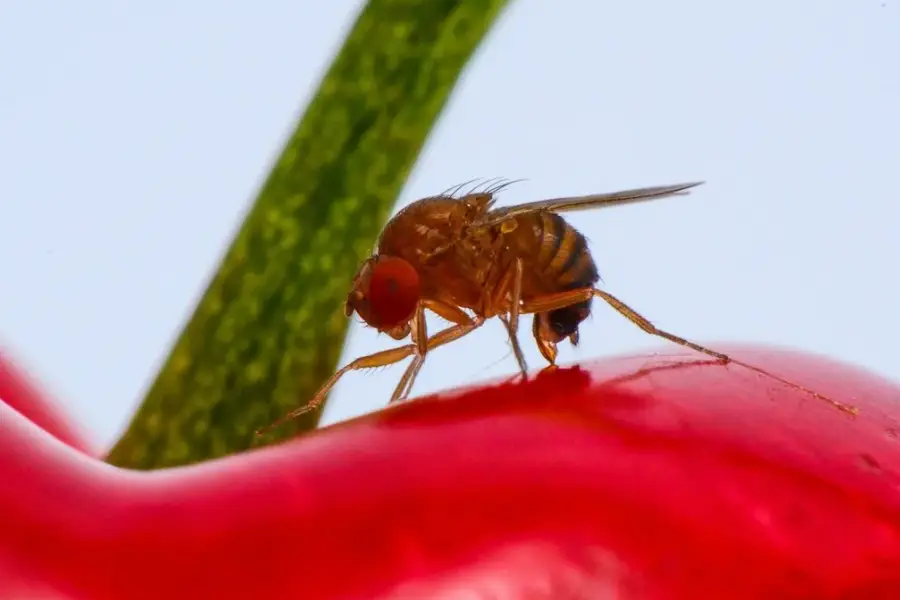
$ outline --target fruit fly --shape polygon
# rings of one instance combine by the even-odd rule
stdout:
[[[513,182],[504,182],[484,190],[460,194],[460,188],[415,201],[396,214],[385,226],[372,256],[363,262],[354,279],[344,307],[347,317],[358,314],[366,324],[398,340],[410,338],[409,344],[355,359],[337,371],[306,404],[284,416],[261,432],[320,406],[335,383],[349,371],[389,365],[413,357],[389,401],[405,400],[429,352],[475,331],[487,320],[498,316],[505,326],[521,373],[527,377],[527,368],[517,335],[520,315],[533,314],[532,334],[540,352],[552,368],[556,364],[557,344],[567,340],[577,346],[580,324],[590,315],[593,298],[599,298],[646,332],[710,356],[722,363],[734,362],[823,399],[850,413],[856,410],[779,377],[658,328],[612,294],[596,288],[600,276],[585,239],[560,213],[648,201],[686,194],[701,182],[635,189],[611,193],[550,199],[495,209],[496,194]],[[426,328],[425,311],[433,312],[453,325],[430,336]]]

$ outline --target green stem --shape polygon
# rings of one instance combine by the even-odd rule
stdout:
[[[422,147],[462,71],[508,0],[372,0],[365,7],[300,123],[271,172],[235,240],[128,429],[109,454],[108,461],[121,467],[146,468],[181,465],[233,453],[256,445],[254,431],[307,400],[336,368],[348,325],[341,308],[357,265],[370,251]],[[266,442],[317,426],[319,412],[301,417],[266,438]]]

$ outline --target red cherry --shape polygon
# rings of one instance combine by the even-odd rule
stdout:
[[[735,365],[723,365],[674,348],[670,354],[611,359],[536,376],[527,382],[487,385],[405,403],[276,446],[177,469],[143,473],[115,469],[64,445],[0,401],[0,598],[301,598],[330,599],[492,597],[540,599],[616,597],[625,600],[807,600],[811,599],[897,600],[900,582],[900,386],[858,368],[817,357],[762,348],[722,347],[725,352],[860,409],[855,418],[802,391]]]

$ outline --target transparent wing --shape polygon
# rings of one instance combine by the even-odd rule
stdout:
[[[602,194],[557,198],[498,208],[489,211],[478,224],[485,226],[495,225],[516,216],[528,213],[543,211],[562,212],[621,205],[648,201],[667,197],[684,195],[688,194],[690,189],[702,184],[702,181],[665,186],[649,187]]]

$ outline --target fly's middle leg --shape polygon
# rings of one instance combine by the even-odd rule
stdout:
[[[498,315],[506,328],[511,346],[523,379],[527,378],[528,369],[518,337],[518,328],[521,304],[522,284],[524,269],[521,259],[516,259],[512,266],[502,277],[491,295],[492,299],[492,306],[502,306],[507,300],[510,308],[508,314],[502,313]]]

